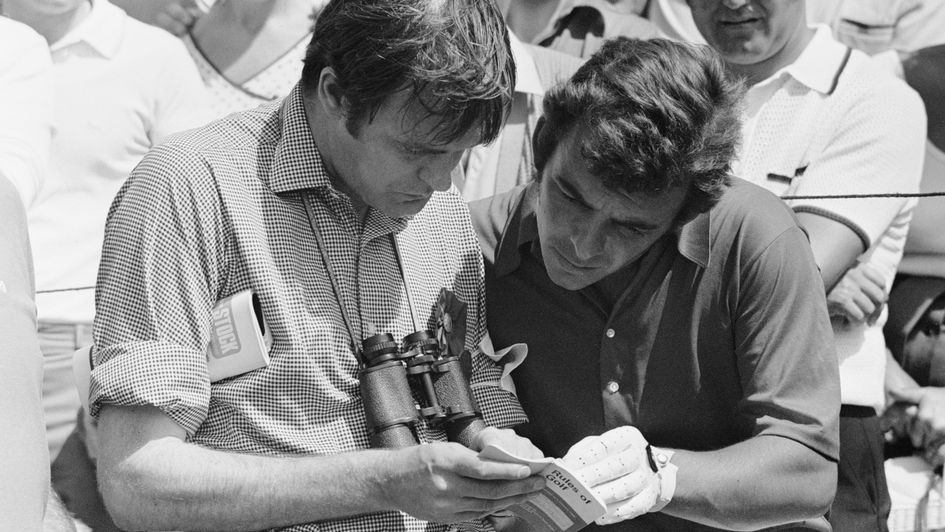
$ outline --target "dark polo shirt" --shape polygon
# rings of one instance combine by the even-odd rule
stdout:
[[[714,208],[659,241],[637,261],[627,288],[618,298],[604,298],[594,286],[576,292],[560,288],[548,278],[542,262],[533,203],[537,182],[470,205],[485,257],[488,331],[497,350],[518,342],[528,343],[528,357],[513,373],[520,401],[531,421],[517,429],[550,456],[561,457],[579,439],[625,424],[633,424],[656,446],[701,451],[721,448],[760,434],[790,438],[836,461],[838,452],[839,382],[837,361],[821,277],[814,262],[807,239],[783,201],[757,186],[737,179]],[[632,521],[610,526],[607,530],[702,530],[701,526],[662,514],[647,514]],[[618,300],[613,310],[605,300]]]

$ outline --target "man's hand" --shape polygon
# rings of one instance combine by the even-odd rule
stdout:
[[[660,493],[660,477],[650,466],[647,451],[647,442],[637,428],[624,426],[608,431],[600,436],[586,437],[574,445],[562,459],[567,466],[607,504],[607,514],[597,520],[596,524],[605,525],[633,518],[653,510],[657,504]]]
[[[156,14],[154,24],[179,37],[185,35],[196,22],[202,13],[193,0],[179,0],[167,3],[162,11]]]
[[[886,300],[886,289],[884,277],[873,267],[866,263],[859,262],[846,272],[840,280],[827,296],[828,311],[831,318],[838,317],[849,323],[857,324],[865,322],[871,326],[878,319],[884,307]]]
[[[901,420],[893,427],[901,436],[903,431],[908,434],[915,448],[924,450],[924,455],[936,465],[942,463],[943,458],[939,450],[945,443],[945,388],[933,387],[919,387],[905,390],[890,390],[890,396],[896,401],[913,405],[904,409],[892,407],[888,410],[894,412],[905,413],[906,421]]]
[[[397,451],[398,460],[392,464],[384,491],[390,505],[417,518],[442,523],[453,523],[484,517],[523,501],[544,487],[544,478],[531,475],[528,466],[484,460],[473,451],[457,443],[435,443],[410,447]],[[484,443],[488,438],[480,438]]]

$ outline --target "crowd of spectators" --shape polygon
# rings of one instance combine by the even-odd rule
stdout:
[[[492,444],[528,457],[562,457],[607,505],[592,530],[813,529],[888,531],[887,459],[913,454],[940,476],[945,452],[945,0],[92,0],[0,0],[0,395],[3,415],[0,529],[7,530],[520,530],[504,509],[533,497],[545,482],[522,466],[485,459],[478,453]],[[374,431],[365,393],[366,338],[389,331],[395,340],[429,328],[446,354],[461,358],[484,429],[459,445],[444,425],[420,419],[410,425],[418,446],[370,451]],[[207,353],[218,301],[252,289],[272,340],[266,366],[211,383]],[[87,353],[90,373],[75,371],[76,353]]]

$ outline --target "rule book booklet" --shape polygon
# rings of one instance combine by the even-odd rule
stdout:
[[[507,510],[529,526],[532,531],[575,532],[583,528],[606,513],[606,505],[570,471],[566,468],[562,461],[550,457],[537,460],[526,459],[512,454],[497,446],[489,445],[480,452],[480,457],[496,461],[516,463],[526,465],[530,468],[533,474],[539,473],[547,480],[544,489],[526,502],[511,506]]]

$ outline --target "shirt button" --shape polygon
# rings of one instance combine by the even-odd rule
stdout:
[[[616,333],[614,329],[610,328],[606,330],[605,334],[607,337],[608,338],[614,338]]]
[[[619,384],[615,381],[610,381],[606,386],[606,391],[610,393],[611,394],[616,394],[619,390]]]

